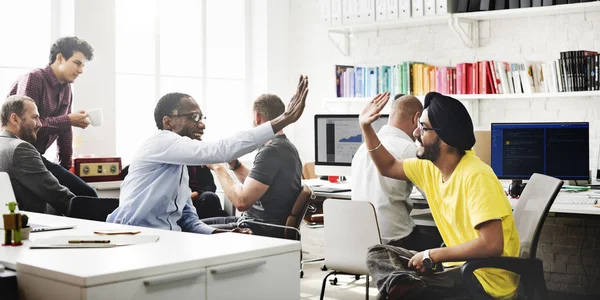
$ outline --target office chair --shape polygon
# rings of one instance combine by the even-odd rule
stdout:
[[[71,217],[89,220],[105,222],[108,215],[114,211],[119,205],[119,198],[100,198],[84,196],[75,196],[70,201],[67,213],[67,217]]]
[[[548,299],[548,293],[544,277],[542,260],[535,257],[540,233],[546,216],[563,184],[562,180],[537,173],[532,175],[519,200],[513,214],[520,239],[520,257],[505,257],[471,260],[466,262],[461,268],[461,276],[465,287],[472,299],[482,299],[481,291],[475,281],[474,271],[481,268],[494,268],[507,270],[519,274],[522,287],[524,288],[526,299],[532,299],[536,291],[544,299]]]
[[[285,225],[280,225],[261,222],[250,219],[239,219],[238,226],[244,223],[280,228],[284,229],[283,237],[287,239],[296,240],[301,240],[300,227],[302,220],[312,200],[316,198],[316,197],[308,185],[303,185],[303,186],[287,218]],[[301,279],[303,276],[303,269],[302,271],[303,264],[311,262],[323,260],[322,258],[318,259],[306,260],[301,260],[300,275]]]
[[[324,222],[324,234],[325,240],[324,244],[325,262],[328,269],[335,270],[325,276],[322,285],[320,299],[323,299],[327,280],[330,275],[342,274],[359,276],[366,275],[366,299],[369,299],[369,271],[366,264],[366,260],[368,248],[381,243],[380,233],[375,210],[372,204],[366,201],[354,201],[327,199],[324,203],[324,211],[325,215]],[[337,284],[337,278],[334,278],[333,284]]]

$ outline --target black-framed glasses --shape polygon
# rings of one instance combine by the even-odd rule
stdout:
[[[420,134],[423,135],[425,131],[433,130],[436,131],[440,130],[440,128],[425,127],[424,128],[423,123],[419,122],[418,125],[418,129],[420,130]]]
[[[206,120],[206,116],[199,113],[190,113],[186,114],[182,114],[174,115],[170,115],[170,117],[188,117],[188,119],[195,122],[199,122],[200,120],[204,121]]]

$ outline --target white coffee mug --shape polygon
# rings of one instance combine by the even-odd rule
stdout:
[[[95,109],[94,109],[87,111],[88,117],[90,121],[92,126],[101,126],[103,122],[103,115],[102,110],[101,108],[97,108]]]

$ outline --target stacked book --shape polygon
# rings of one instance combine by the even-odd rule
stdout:
[[[445,94],[521,94],[589,91],[600,90],[599,71],[600,64],[598,52],[581,50],[561,52],[559,59],[547,62],[540,62],[528,61],[518,63],[499,61],[483,61],[459,63],[455,66],[434,66],[419,62],[408,61],[397,65],[387,66],[336,66],[336,97],[373,97],[379,93],[389,92],[393,95],[400,94],[424,95],[431,91],[435,91]]]

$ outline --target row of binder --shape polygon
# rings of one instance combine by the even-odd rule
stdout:
[[[459,13],[480,11],[484,11],[508,9],[512,9],[534,7],[548,6],[557,5],[572,4],[576,3],[598,1],[596,0],[457,0],[457,5],[456,12]]]
[[[320,0],[321,7],[322,19],[329,26],[362,24],[377,21],[384,21],[416,17],[448,14],[448,6],[452,0]]]

